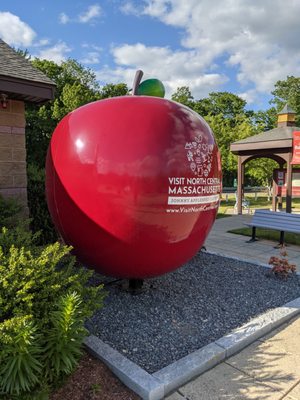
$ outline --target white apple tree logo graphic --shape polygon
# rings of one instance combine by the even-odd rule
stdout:
[[[187,154],[187,160],[189,164],[191,170],[195,176],[203,177],[207,177],[209,175],[211,168],[213,145],[205,143],[201,134],[198,133],[192,142],[186,142],[185,147]]]

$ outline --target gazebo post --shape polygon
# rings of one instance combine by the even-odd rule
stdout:
[[[275,179],[275,171],[273,171],[273,177],[272,196],[272,211],[276,211],[278,207],[279,212],[280,211],[282,211],[282,187],[278,187],[278,186]],[[284,163],[279,163],[279,169],[282,170],[284,169]],[[278,192],[278,196],[277,194]]]
[[[282,193],[282,187],[280,187],[279,193],[280,193],[278,197],[278,210],[281,211],[282,211],[283,206]],[[284,169],[284,165],[283,163],[279,165],[279,167],[282,171]]]
[[[292,153],[289,153],[287,159],[287,166],[286,185],[286,211],[287,213],[291,213],[292,211],[292,166],[291,162],[292,158]]]
[[[238,156],[238,165],[237,184],[237,212],[238,214],[242,214],[242,201],[243,183],[243,176],[244,170],[241,156]]]
[[[275,171],[273,171],[272,188],[272,211],[276,211],[277,201],[276,202],[277,198],[276,194],[277,190],[277,185],[275,179]]]

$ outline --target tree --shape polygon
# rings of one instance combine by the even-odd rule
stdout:
[[[265,131],[270,130],[276,127],[277,117],[277,112],[275,107],[271,107],[271,108],[265,111],[260,110],[256,112],[254,112],[251,118],[253,124],[256,131],[256,133],[264,132]]]
[[[208,97],[197,101],[194,108],[196,111],[203,115],[217,115],[221,114],[225,118],[233,119],[239,115],[247,115],[247,112],[245,111],[246,101],[234,94],[229,92],[211,92]]]
[[[276,82],[274,91],[272,91],[272,95],[275,97],[271,100],[271,104],[275,104],[277,111],[279,111],[283,108],[286,103],[296,112],[296,124],[298,125],[300,122],[300,77],[287,76],[286,80],[280,80]]]
[[[108,83],[110,84],[106,84],[101,90],[101,92],[100,94],[102,99],[114,97],[123,96],[128,94],[128,88],[126,84],[124,83],[114,84]]]
[[[251,184],[256,185],[265,186],[272,187],[273,169],[278,168],[278,164],[274,160],[267,158],[257,158],[250,161],[246,164],[246,175]]]
[[[172,100],[187,106],[193,109],[194,105],[194,99],[189,88],[190,87],[184,86],[183,87],[179,87],[174,94],[172,94],[171,98]]]

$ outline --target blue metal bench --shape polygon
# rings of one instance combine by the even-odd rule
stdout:
[[[300,233],[300,214],[295,214],[283,212],[276,212],[268,210],[260,209],[256,209],[251,222],[252,223],[246,223],[244,224],[252,227],[252,236],[249,242],[252,242],[256,240],[256,228],[264,228],[269,229],[276,230],[280,231],[280,244],[282,245],[284,242],[284,232]]]

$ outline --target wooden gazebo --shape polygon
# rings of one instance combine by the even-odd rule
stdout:
[[[295,113],[287,104],[278,115],[278,121],[277,128],[272,129],[236,142],[232,143],[230,147],[231,151],[238,156],[237,196],[237,208],[238,214],[242,214],[242,201],[244,193],[244,174],[245,164],[249,161],[256,158],[269,158],[275,160],[278,164],[281,170],[286,163],[286,212],[291,212],[292,202],[292,167],[291,163],[293,150],[293,131],[300,131],[300,127],[295,126]],[[275,198],[273,192],[273,209],[275,209]]]

